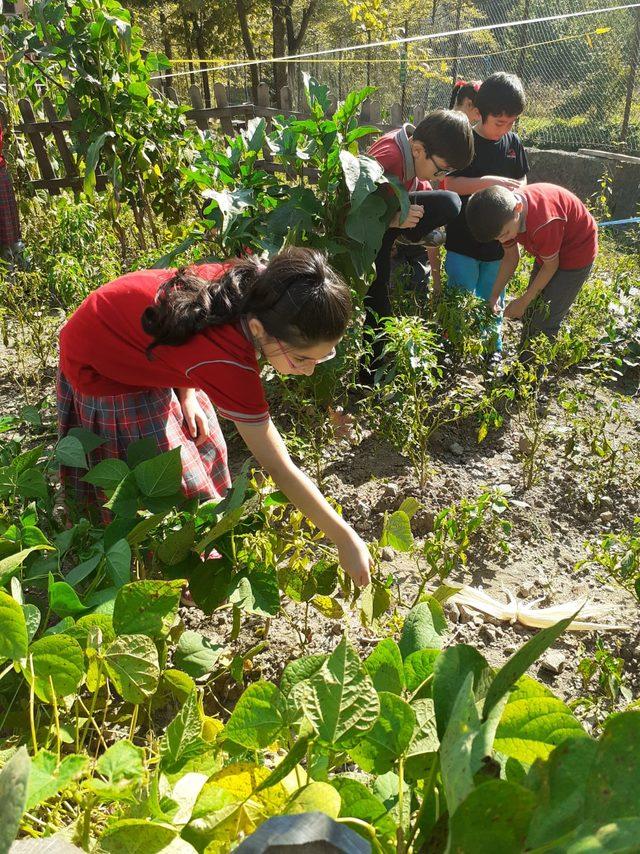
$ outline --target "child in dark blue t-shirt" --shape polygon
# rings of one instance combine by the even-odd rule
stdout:
[[[447,226],[445,270],[447,274],[447,285],[467,290],[485,301],[491,294],[504,252],[499,242],[481,243],[475,240],[466,222],[465,209],[470,195],[487,187],[499,185],[513,190],[525,184],[529,166],[524,148],[518,136],[510,129],[525,107],[525,96],[521,81],[514,75],[496,72],[483,82],[475,97],[475,106],[482,120],[473,128],[475,155],[470,165],[447,176],[445,180],[446,189],[457,192],[462,199],[462,211],[455,221]],[[500,351],[502,346],[500,320],[496,318],[494,330],[495,350]]]

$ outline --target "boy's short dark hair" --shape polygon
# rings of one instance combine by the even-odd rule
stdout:
[[[503,229],[513,217],[517,200],[512,191],[500,186],[494,186],[474,193],[470,198],[467,205],[465,214],[469,228],[476,240],[480,242],[489,242],[497,239]]]
[[[464,113],[457,111],[440,109],[431,113],[417,125],[412,136],[413,140],[422,144],[427,154],[441,158],[453,169],[458,170],[465,168],[471,161],[474,155],[474,147],[473,134],[468,118]]]
[[[488,77],[482,84],[476,96],[475,105],[481,115],[483,122],[487,119],[489,115],[498,116],[504,115],[511,116],[519,116],[525,108],[526,100],[524,89],[521,81],[518,76],[504,72],[497,72]]]

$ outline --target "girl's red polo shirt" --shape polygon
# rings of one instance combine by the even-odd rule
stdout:
[[[159,286],[174,274],[176,270],[144,270],[127,274],[99,288],[90,294],[68,320],[60,332],[60,369],[76,391],[95,396],[109,396],[129,394],[154,388],[194,387],[202,389],[210,398],[221,415],[233,421],[255,423],[266,421],[269,417],[254,346],[245,333],[241,324],[229,324],[204,330],[180,346],[160,345],[153,350],[151,360],[145,352],[152,340],[142,329],[141,318],[145,309],[153,303]],[[196,267],[197,275],[214,282],[230,264],[207,264]]]

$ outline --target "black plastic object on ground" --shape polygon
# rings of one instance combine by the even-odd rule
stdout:
[[[347,826],[338,823],[323,813],[315,812],[296,815],[275,816],[264,823],[236,849],[237,854],[371,854],[371,845]]]

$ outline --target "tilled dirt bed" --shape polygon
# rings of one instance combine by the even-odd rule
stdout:
[[[499,487],[510,504],[505,516],[513,526],[507,539],[511,550],[497,560],[489,542],[471,549],[467,566],[447,579],[447,583],[472,585],[506,602],[505,588],[524,601],[538,600],[540,608],[582,598],[609,608],[602,621],[627,626],[623,630],[603,632],[566,632],[529,672],[567,701],[594,694],[595,683],[586,688],[577,669],[580,660],[593,655],[596,639],[624,662],[624,680],[633,697],[640,697],[640,610],[634,596],[587,568],[575,569],[576,563],[585,558],[585,542],[611,531],[627,530],[640,512],[640,495],[624,485],[613,486],[595,510],[575,499],[572,477],[567,471],[559,440],[545,449],[543,467],[537,484],[525,490],[519,449],[521,432],[515,419],[478,445],[475,430],[463,428],[440,434],[432,449],[433,472],[421,491],[409,462],[380,437],[367,432],[355,443],[342,442],[330,451],[332,459],[325,469],[322,490],[342,504],[344,515],[369,542],[380,535],[385,511],[392,512],[407,496],[415,496],[424,507],[412,520],[417,550],[433,526],[434,514],[463,498],[473,499],[492,487]],[[300,624],[303,606],[284,600],[289,617],[272,618],[266,648],[255,657],[251,677],[277,681],[287,662],[304,654],[330,651],[345,627],[343,621],[333,622],[310,610],[308,639],[302,646],[293,622]],[[492,665],[499,666],[536,631],[516,623],[512,624],[448,603],[445,609],[451,626],[446,643],[468,643],[478,647]],[[395,613],[404,615],[422,579],[415,558],[386,549],[381,571],[394,575]],[[206,616],[196,609],[183,609],[184,623],[221,643],[229,636],[231,625],[229,610]],[[347,632],[364,658],[378,640],[373,630],[361,626],[358,614],[343,603],[348,617]],[[237,644],[240,651],[262,639],[263,618],[245,618]],[[631,432],[637,434],[640,423],[640,404],[635,397],[626,406]],[[230,683],[228,692],[218,698],[222,707],[232,707],[237,689]],[[231,456],[237,466],[243,458],[243,451],[232,443]],[[398,629],[402,621],[391,618],[383,635]],[[595,723],[596,711],[585,712],[585,724]],[[552,405],[550,418],[561,422],[562,414]],[[633,387],[617,390],[633,395]]]

